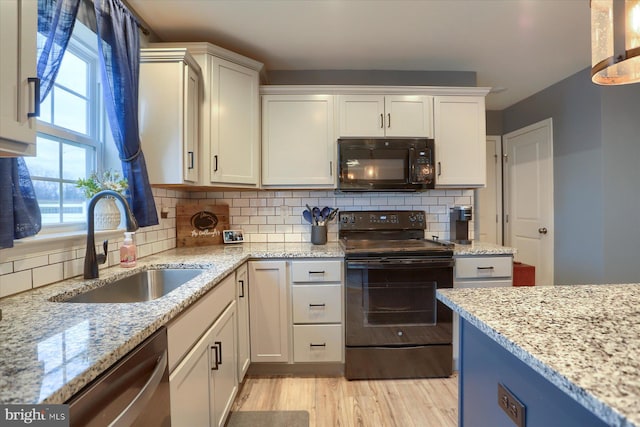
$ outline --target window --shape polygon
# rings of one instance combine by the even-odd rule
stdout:
[[[81,229],[86,221],[86,200],[81,190],[75,187],[76,179],[86,177],[95,169],[102,169],[104,152],[104,143],[107,132],[100,87],[97,35],[77,20],[53,87],[45,100],[41,104],[41,115],[38,122],[37,149],[37,156],[26,159],[41,210],[43,229],[59,231],[60,227]]]

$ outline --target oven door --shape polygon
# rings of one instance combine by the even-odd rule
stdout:
[[[452,340],[452,311],[436,299],[436,288],[451,288],[453,284],[453,260],[449,258],[403,259],[374,258],[376,259],[346,259],[346,346],[401,346],[439,344],[450,344]]]

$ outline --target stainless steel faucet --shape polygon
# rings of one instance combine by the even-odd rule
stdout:
[[[103,190],[94,195],[90,200],[88,206],[88,224],[86,250],[84,264],[84,279],[91,279],[99,277],[98,264],[105,263],[107,256],[108,244],[108,240],[104,240],[103,245],[103,254],[96,255],[95,245],[94,214],[95,206],[98,200],[106,196],[112,196],[121,202],[124,208],[126,219],[126,229],[130,232],[135,231],[139,228],[136,220],[126,200],[117,192],[110,190]]]

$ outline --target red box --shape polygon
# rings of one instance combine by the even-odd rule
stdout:
[[[514,261],[513,266],[513,286],[535,286],[535,266],[529,265]]]

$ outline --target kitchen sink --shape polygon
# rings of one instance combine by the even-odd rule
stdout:
[[[138,272],[132,275],[118,279],[103,286],[83,293],[64,301],[70,303],[127,303],[151,301],[166,295],[202,273],[204,269],[180,269],[168,268],[166,269],[152,269]]]

